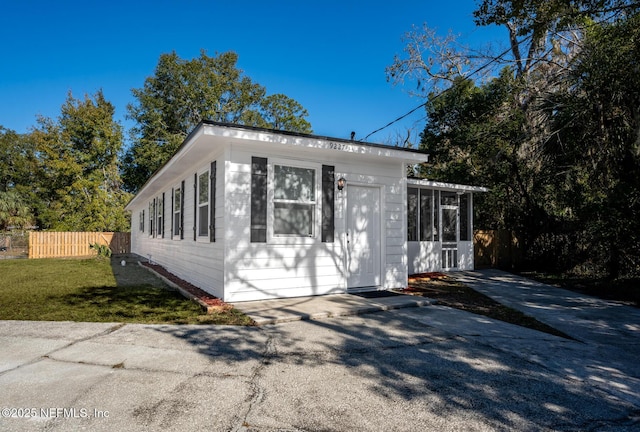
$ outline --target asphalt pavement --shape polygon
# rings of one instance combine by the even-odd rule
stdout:
[[[638,430],[640,426],[640,315],[637,309],[581,296],[558,301],[551,288],[499,272],[466,272],[458,275],[475,288],[488,290],[519,307],[538,311],[543,320],[575,338],[565,339],[437,305],[251,327],[150,325],[95,323],[0,321],[0,430],[23,431],[112,431],[182,431],[187,430],[254,431],[533,430]]]

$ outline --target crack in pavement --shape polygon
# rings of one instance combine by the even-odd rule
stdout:
[[[119,323],[101,332],[81,338],[73,340],[67,344],[50,351],[30,361],[21,364],[13,368],[7,369],[0,372],[0,377],[10,372],[12,372],[24,367],[32,365],[41,361],[44,359],[48,359],[55,360],[50,358],[50,355],[70,347],[78,343],[88,341],[92,339],[110,334],[118,330],[126,325],[126,323]]]
[[[263,401],[265,392],[264,388],[258,383],[265,368],[271,364],[272,359],[277,357],[276,338],[274,334],[268,334],[265,344],[265,348],[261,356],[260,362],[256,367],[248,383],[250,391],[245,412],[236,416],[235,426],[232,430],[233,432],[248,431],[250,426],[247,420],[256,407]]]

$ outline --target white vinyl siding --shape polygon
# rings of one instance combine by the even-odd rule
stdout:
[[[162,266],[178,277],[220,298],[224,298],[224,237],[219,237],[215,242],[171,241],[163,240],[159,234],[156,238],[145,235],[141,236],[133,233],[131,247],[133,252]],[[181,183],[179,178],[174,178],[162,187],[158,188],[158,208],[164,191],[164,201],[166,220],[167,238],[170,237],[169,230],[173,231],[175,223],[179,227],[181,223],[181,201],[187,211],[183,213],[185,226],[191,226],[193,219],[192,213],[194,194],[188,193],[181,197]],[[224,232],[224,186],[222,181],[218,181],[216,191],[216,218],[214,222],[221,233]],[[224,165],[218,164],[217,175],[218,179],[224,175]],[[143,210],[138,210],[139,215],[144,213],[143,220],[148,220],[146,205]],[[180,239],[179,229],[173,232],[174,239]],[[217,155],[211,154],[211,161]],[[178,199],[174,196],[177,191]]]
[[[403,176],[403,165],[397,161],[393,163],[375,163],[371,161],[362,161],[355,157],[348,161],[339,160],[340,154],[334,155],[335,159],[312,159],[307,151],[300,154],[261,153],[261,147],[243,150],[235,149],[227,163],[225,220],[229,221],[225,233],[231,241],[227,243],[225,273],[225,300],[236,301],[329,294],[346,292],[346,276],[344,270],[346,259],[345,217],[347,190],[335,192],[334,243],[321,242],[320,233],[321,200],[320,173],[324,163],[335,167],[335,178],[345,177],[347,184],[369,185],[380,188],[381,222],[380,232],[381,262],[380,288],[398,288],[406,286],[406,232],[404,227],[406,186]],[[280,198],[289,198],[300,195],[306,196],[314,205],[314,236],[277,236],[270,232],[265,243],[252,243],[250,238],[251,178],[252,157],[267,157],[269,184],[268,227],[273,231],[274,203]],[[290,182],[301,176],[306,176],[289,195],[276,194],[274,179],[276,166],[297,167],[314,171],[314,195],[310,192],[301,192],[302,184],[311,185],[309,172],[298,172],[290,178]]]

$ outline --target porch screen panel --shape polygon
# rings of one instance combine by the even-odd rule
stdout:
[[[256,157],[252,157],[251,174],[251,205],[250,242],[266,242],[267,238],[267,158]]]
[[[418,241],[418,188],[408,188],[407,193],[407,241]]]
[[[465,194],[460,195],[460,241],[471,241],[471,219],[469,201],[469,194],[465,193]]]
[[[335,173],[335,166],[322,165],[322,225],[321,242],[334,242],[334,222],[335,206],[334,195]]]
[[[433,190],[421,189],[420,192],[420,241],[433,241]]]
[[[453,209],[443,208],[442,213],[442,241],[445,243],[450,242],[454,243],[457,242],[457,210]]]
[[[456,206],[458,205],[457,198],[457,194],[454,192],[441,192],[441,204],[444,205]]]
[[[434,198],[433,202],[434,202],[433,225],[434,226],[433,239],[435,241],[439,241],[439,233],[440,229],[439,226],[440,220],[439,216],[440,212],[440,191],[434,190],[433,195],[434,193]]]

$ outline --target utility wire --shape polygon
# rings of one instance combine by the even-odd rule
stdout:
[[[375,130],[367,135],[358,142],[364,142],[371,136],[383,130],[405,118],[421,108],[426,106],[429,102],[436,100],[443,95],[454,88],[455,84],[454,82],[451,86],[437,94],[431,98],[412,109],[408,112],[393,120],[387,124]],[[468,78],[480,72],[499,60],[511,51],[513,47],[510,47],[504,51],[479,67],[464,77]],[[518,42],[518,45],[522,44],[532,37],[532,35],[530,35]]]

